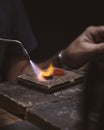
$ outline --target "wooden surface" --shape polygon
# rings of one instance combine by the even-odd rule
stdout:
[[[0,127],[2,127],[6,125],[10,125],[21,121],[21,119],[9,113],[3,109],[0,108]]]
[[[19,118],[15,116],[1,108],[0,109],[0,130],[39,130],[41,129],[36,126],[26,121],[22,120]]]
[[[33,123],[35,125],[39,127],[39,129],[46,130],[85,130],[85,129],[90,130],[103,130],[104,128],[104,76],[104,68],[103,70],[98,68],[98,65],[94,67],[95,63],[90,70],[89,68],[88,76],[87,74],[86,79],[86,81],[85,88],[83,83],[77,84],[61,91],[50,94],[46,94],[42,92],[36,90],[19,84],[16,82],[9,82],[0,84],[0,106],[5,109],[21,118]],[[80,129],[80,125],[81,127],[84,120],[84,128]],[[82,72],[76,71],[74,71],[74,72],[82,74]],[[85,104],[82,104],[82,99],[84,99],[83,102]],[[83,110],[82,112],[82,107],[83,105]],[[84,112],[83,114],[81,113]],[[84,118],[81,117],[83,116]]]
[[[66,127],[64,128],[74,127],[74,124],[75,122],[80,120],[80,118],[79,116],[73,117],[76,115],[70,115],[71,113],[69,112],[72,112],[78,114],[77,107],[79,106],[81,95],[82,97],[82,90],[81,85],[77,85],[68,89],[52,94],[46,94],[36,91],[33,90],[16,84],[17,83],[12,84],[10,83],[0,84],[0,103],[1,107],[2,107],[8,110],[8,111],[33,123],[41,126],[44,128],[54,128],[63,129],[65,125]],[[56,116],[56,112],[58,115],[58,111],[59,109],[59,113],[63,113],[62,115],[60,114],[60,117]],[[67,121],[68,117],[73,123],[73,124],[71,123],[70,125],[68,121]],[[68,114],[64,112],[64,109],[67,109]],[[40,107],[43,111],[40,112]],[[51,110],[51,106],[53,107]],[[54,115],[53,116],[53,117],[50,116]],[[59,123],[60,121],[61,125]],[[39,116],[39,121],[38,119]],[[64,117],[64,121],[63,119]],[[61,108],[63,109],[60,109]]]
[[[34,125],[26,121],[22,121],[20,122],[19,122],[12,124],[0,127],[0,130],[41,130],[41,129]]]
[[[70,87],[68,88],[52,94],[46,94],[42,92],[24,86],[17,83],[18,82],[7,83],[0,84],[0,105],[3,109],[4,108],[10,112],[21,118],[29,121],[37,125],[44,130],[48,129],[53,130],[57,129],[68,130],[74,130],[76,126],[76,124],[80,121],[81,117],[80,116],[80,112],[79,107],[80,109],[81,100],[83,96],[83,86],[81,83]]]
[[[26,74],[18,76],[18,80],[20,84],[21,83],[28,86],[28,87],[32,87],[33,89],[37,89],[43,91],[47,93],[50,93],[58,91],[71,86],[71,85],[76,84],[82,81],[80,80],[83,80],[84,76],[82,74],[78,74],[74,72],[70,71],[63,70],[65,74],[66,75],[60,76],[53,76],[51,80],[46,80],[45,82],[43,81],[39,81],[41,80],[37,79],[36,75],[33,74],[35,73]],[[56,69],[55,67],[54,69]]]
[[[63,99],[58,101],[46,103],[45,104],[41,104],[37,106],[32,107],[28,112],[27,115],[26,119],[32,122],[33,123],[37,123],[35,124],[42,126],[40,127],[45,127],[45,129],[48,129],[51,125],[51,129],[57,130],[58,129],[67,130],[65,129],[72,130],[76,129],[76,127],[81,120],[80,111],[81,104],[80,103],[80,97],[82,96],[82,92],[78,87],[76,91],[75,92],[72,88],[70,92],[65,92],[64,94],[56,93],[57,97],[62,95]],[[67,97],[64,96],[66,95]],[[45,126],[43,125],[46,124]]]

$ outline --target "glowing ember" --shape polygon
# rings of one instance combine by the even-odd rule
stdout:
[[[54,76],[64,76],[65,74],[64,70],[62,69],[56,68],[53,73]]]
[[[30,60],[30,64],[34,73],[36,74],[38,80],[43,81],[43,82],[46,81],[45,77],[52,76],[53,72],[54,69],[52,64],[50,64],[48,68],[44,70],[41,70],[34,62]]]

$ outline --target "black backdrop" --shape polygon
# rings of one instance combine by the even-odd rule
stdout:
[[[103,25],[104,23],[104,5],[101,1],[85,0],[87,1],[81,0],[69,0],[68,2],[62,1],[48,1],[48,2],[40,0],[23,0],[24,5],[29,19],[30,24],[34,33],[38,41],[38,47],[34,52],[34,58],[37,59],[45,59],[51,56],[56,53],[60,50],[64,48],[82,32],[83,32],[86,27],[90,25]]]

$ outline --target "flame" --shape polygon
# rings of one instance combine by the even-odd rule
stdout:
[[[47,77],[52,75],[53,73],[53,69],[54,71],[53,66],[54,65],[50,64],[47,69],[43,70],[41,70],[39,76],[38,74],[38,79],[42,81],[43,81],[47,80],[43,77]]]
[[[51,63],[48,68],[46,70],[42,71],[41,70],[41,75],[44,76],[49,76],[53,74],[53,65]]]
[[[52,75],[54,70],[54,68],[52,64],[49,65],[47,69],[43,70],[39,68],[36,64],[31,61],[30,62],[33,72],[36,74],[38,80],[42,81],[46,81],[47,80],[43,77],[47,77]]]

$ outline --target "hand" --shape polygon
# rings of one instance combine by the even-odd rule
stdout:
[[[29,73],[33,73],[32,67],[31,66],[29,62],[26,58],[21,56],[23,58],[16,57],[18,58],[11,57],[13,58],[9,58],[8,62],[7,60],[5,65],[4,69],[5,67],[5,73],[3,78],[4,82],[5,80],[12,81],[16,80],[19,75]],[[46,61],[39,63],[34,63],[37,64],[37,65],[40,69],[44,69],[47,68],[52,61],[51,57],[50,59],[49,59]]]
[[[94,27],[95,26],[91,26],[89,27],[76,39],[65,49],[62,52],[62,61],[66,64],[70,66],[72,66],[76,68],[76,67],[80,67],[86,63],[87,62],[91,60],[95,56],[99,54],[104,54],[104,26],[100,26]]]

